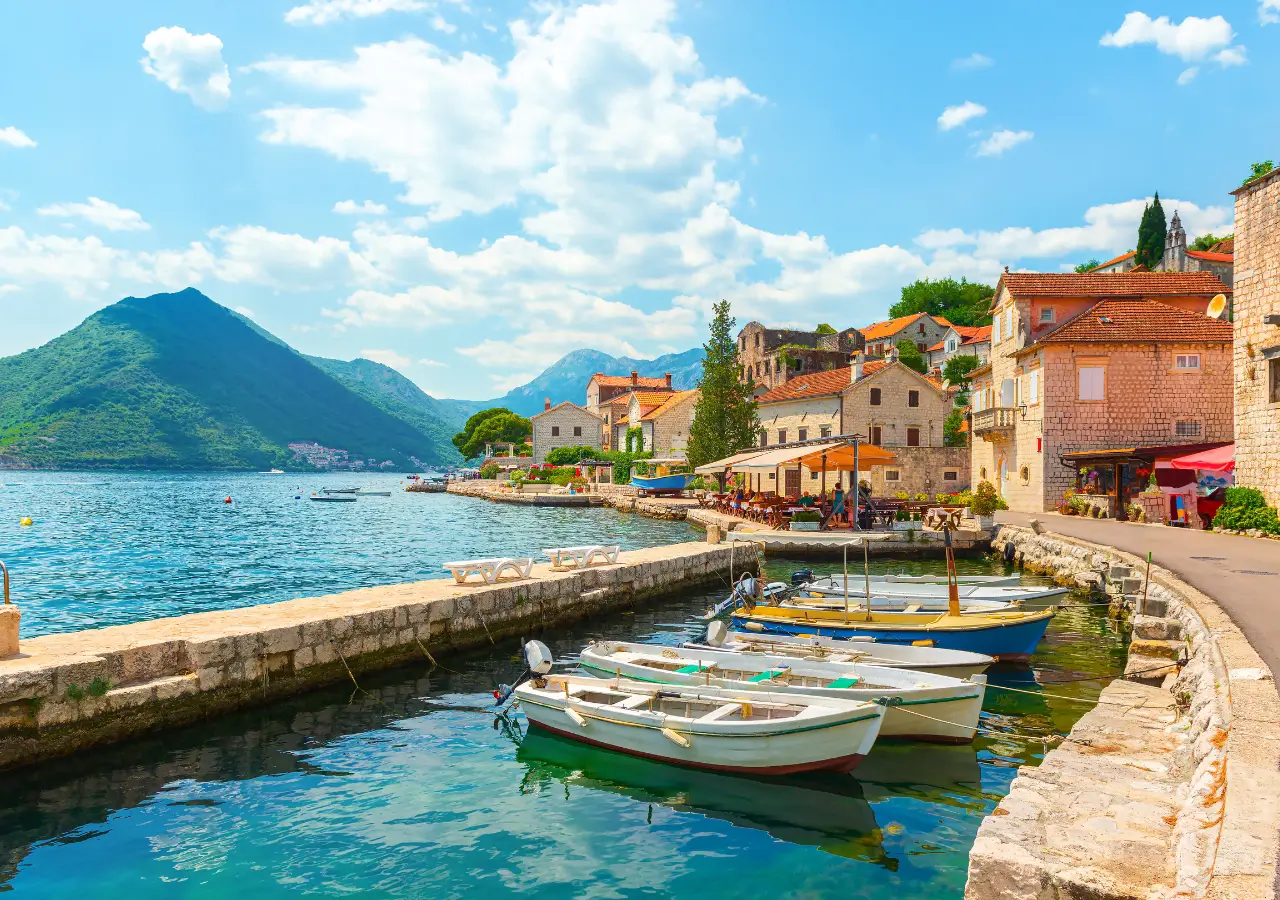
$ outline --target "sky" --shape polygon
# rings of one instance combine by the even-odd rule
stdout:
[[[1054,272],[1131,250],[1144,203],[1157,190],[1169,215],[1176,207],[1190,235],[1232,231],[1232,197],[1254,161],[1280,158],[1274,87],[1280,80],[1280,0],[942,4],[739,0],[488,3],[477,0],[134,0],[121,4],[68,0],[0,8],[0,357],[41,345],[116,300],[194,286],[310,354],[387,362],[434,395],[478,399],[501,395],[574,348],[645,358],[702,344],[712,302],[728,299],[740,324],[861,326],[883,318],[903,285],[920,278],[962,277],[994,284],[1003,268]]]

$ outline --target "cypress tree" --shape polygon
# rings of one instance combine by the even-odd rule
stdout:
[[[1153,203],[1146,206],[1138,230],[1138,239],[1135,254],[1135,265],[1143,265],[1153,270],[1163,257],[1167,228],[1165,216],[1157,191]]]
[[[703,374],[699,384],[701,394],[696,404],[686,454],[691,465],[696,466],[732,455],[755,445],[759,426],[752,384],[738,382],[737,344],[733,332],[737,321],[731,316],[728,300],[714,304],[714,315],[710,325],[710,339],[704,346]]]

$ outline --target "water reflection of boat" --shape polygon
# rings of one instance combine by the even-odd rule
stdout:
[[[885,854],[882,834],[857,781],[849,776],[817,774],[761,779],[680,768],[640,758],[612,753],[531,728],[523,740],[516,758],[527,767],[525,786],[550,780],[621,795],[643,803],[656,803],[677,811],[699,814],[738,826],[760,830],[789,843],[817,847],[833,855],[870,862],[896,872],[899,862]]]
[[[874,803],[902,796],[910,796],[930,803],[968,810],[985,812],[990,803],[981,793],[981,771],[977,750],[971,745],[877,744],[855,774],[868,801]]]

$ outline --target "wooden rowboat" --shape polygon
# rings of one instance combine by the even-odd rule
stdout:
[[[809,771],[851,771],[869,751],[880,731],[884,708],[869,702],[709,687],[686,688],[616,679],[610,682],[586,676],[556,675],[525,682],[512,690],[531,725],[582,742],[632,755],[695,768],[766,775],[778,775]]]
[[[579,665],[599,677],[619,677],[639,681],[686,686],[713,686],[747,691],[764,689],[777,694],[799,694],[822,698],[843,698],[883,703],[887,708],[879,736],[945,743],[968,743],[975,735],[985,693],[986,675],[974,675],[970,681],[903,669],[829,660],[801,659],[778,655],[703,648],[683,648],[626,642],[606,641],[591,644],[580,653]]]

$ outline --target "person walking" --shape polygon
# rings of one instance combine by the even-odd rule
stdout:
[[[841,483],[837,482],[833,495],[833,506],[831,518],[834,522],[841,523],[845,522],[845,497]]]

